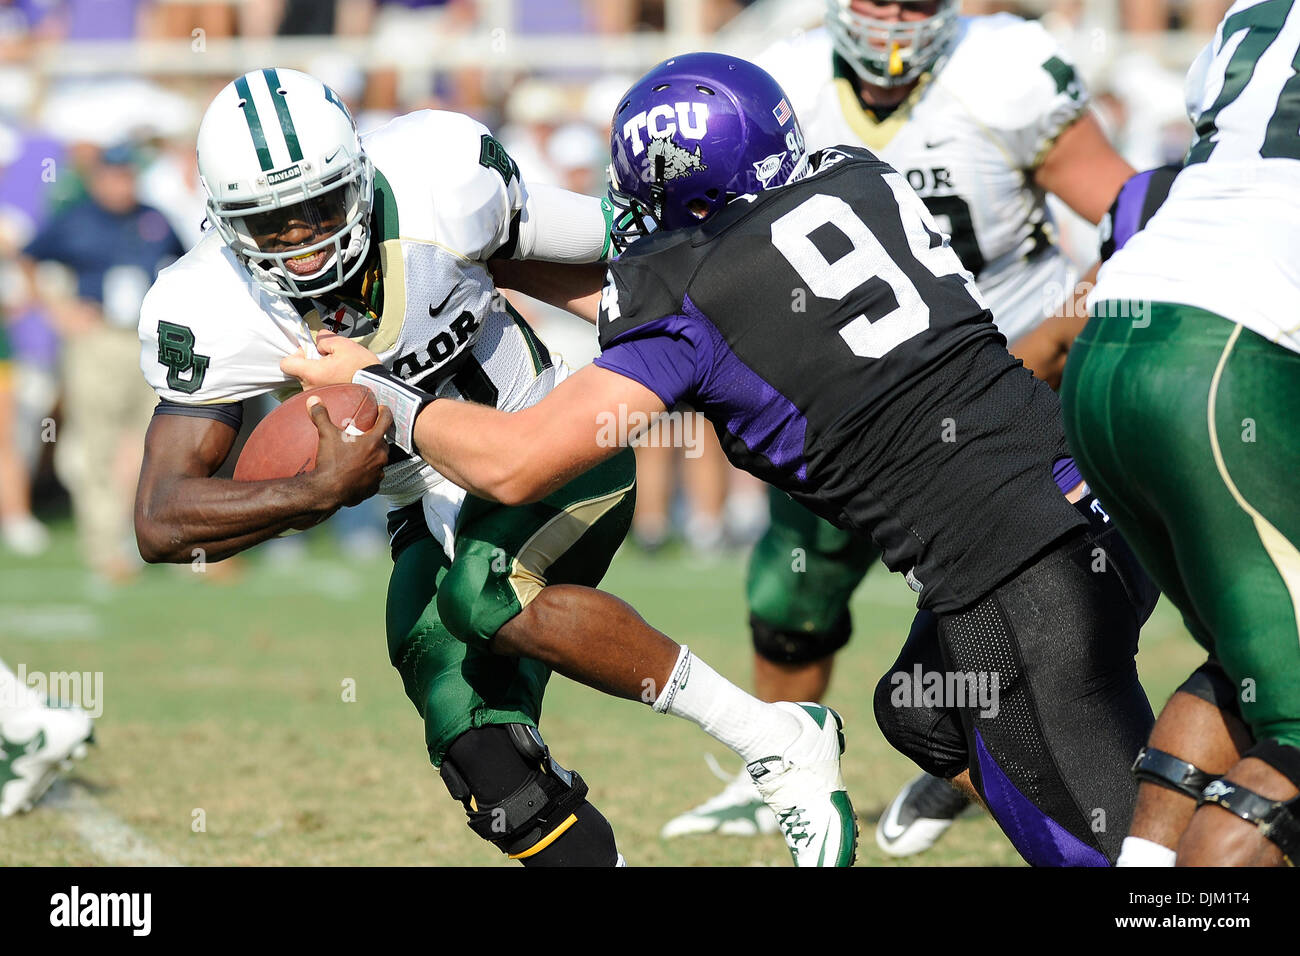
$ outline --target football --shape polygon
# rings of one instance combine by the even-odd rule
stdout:
[[[250,434],[238,458],[233,476],[236,481],[255,481],[292,477],[311,471],[315,466],[319,434],[305,404],[311,395],[320,398],[332,422],[340,428],[357,435],[371,428],[377,419],[378,406],[371,391],[360,384],[339,384],[307,390],[287,400],[263,419]]]

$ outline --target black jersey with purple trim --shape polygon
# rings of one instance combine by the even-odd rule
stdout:
[[[813,173],[795,184],[738,199],[699,227],[642,238],[611,264],[598,324],[602,353],[595,363],[642,383],[670,406],[684,399],[712,420],[729,460],[779,488],[833,523],[871,535],[891,569],[907,574],[924,608],[953,611],[979,599],[1082,521],[1052,481],[1052,465],[1066,454],[1057,397],[1010,356],[976,289],[923,204],[897,172],[865,150],[841,147],[813,155]]]
[[[1167,199],[1176,177],[1183,167],[1170,165],[1138,173],[1126,182],[1100,225],[1101,240],[1100,261],[1105,263],[1134,236],[1143,229]]]

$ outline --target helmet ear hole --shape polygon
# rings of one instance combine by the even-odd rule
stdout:
[[[705,196],[710,201],[716,201],[718,197],[719,193],[718,189],[713,188],[706,191]]]
[[[692,215],[699,219],[703,219],[709,214],[709,202],[702,199],[697,198],[688,201],[687,208]]]

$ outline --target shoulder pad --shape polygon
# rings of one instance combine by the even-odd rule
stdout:
[[[1073,105],[1076,116],[1087,104],[1087,92],[1074,67],[1056,40],[1039,24],[1006,13],[966,19],[955,50],[937,80],[967,107],[983,125],[995,130],[1014,130],[1040,124],[1053,114]]]
[[[648,249],[637,255],[629,251],[610,263],[602,296],[597,323],[599,343],[603,350],[643,324],[682,312],[684,291],[665,277],[667,273],[677,274],[670,261],[679,257],[671,255],[671,249],[681,249],[683,244],[677,244],[662,251]]]
[[[514,214],[523,207],[526,195],[517,166],[484,124],[462,114],[424,109],[399,117],[363,138],[364,148],[395,190],[403,237],[439,242],[469,259],[484,259],[507,239]]]
[[[860,162],[875,163],[882,162],[875,154],[865,147],[861,147],[844,145],[822,149],[817,151],[810,156],[809,165],[812,171],[809,175],[814,176],[847,162]]]

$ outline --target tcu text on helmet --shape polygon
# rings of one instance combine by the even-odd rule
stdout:
[[[674,105],[662,104],[632,116],[623,125],[623,137],[632,143],[633,156],[638,156],[647,148],[641,132],[646,130],[652,138],[663,138],[677,133],[687,139],[701,140],[707,132],[708,104],[702,103],[679,102]]]

